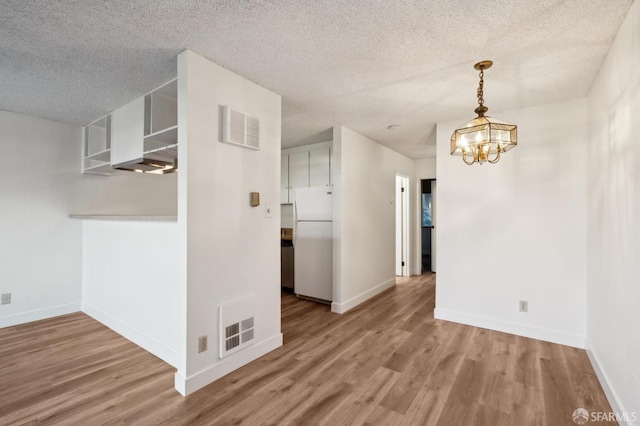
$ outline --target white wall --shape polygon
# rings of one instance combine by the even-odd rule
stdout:
[[[440,318],[578,347],[584,347],[585,327],[586,289],[586,98],[497,113],[495,117],[518,125],[518,146],[503,156],[499,163],[467,166],[460,157],[449,156],[450,136],[456,127],[464,123],[469,117],[437,124],[437,210],[438,269],[435,316]],[[528,300],[529,313],[518,312],[518,300]]]
[[[420,180],[425,179],[436,179],[436,157],[427,157],[429,158],[415,159],[414,162],[414,167],[418,186],[420,184]]]
[[[72,213],[131,214],[176,215],[176,176],[143,176],[134,173],[116,172],[111,177],[82,175],[80,171],[82,151],[82,136],[80,127],[0,110],[0,142],[3,154],[3,166],[0,170],[0,221],[1,225],[0,252],[3,260],[0,264],[0,293],[12,293],[12,304],[0,306],[0,327],[32,321],[80,310],[82,261],[82,222],[67,216]]]
[[[73,198],[73,189],[80,163],[80,127],[8,112],[0,111],[0,151],[2,155],[2,166],[0,170],[0,260],[0,293],[12,293],[12,304],[0,306],[0,327],[36,320],[79,310],[81,298],[81,223],[68,218],[69,206]]]
[[[186,98],[179,105],[179,124],[181,131],[179,147],[180,166],[179,181],[179,227],[183,211],[186,218],[187,246],[187,307],[186,372],[176,374],[176,388],[188,394],[281,345],[280,320],[280,223],[281,97],[187,50],[178,56],[178,74],[180,97],[186,91]],[[255,345],[221,360],[218,355],[219,318],[218,311],[220,305],[252,294],[256,301]],[[223,104],[255,116],[260,120],[260,152],[221,143],[220,108]],[[208,335],[208,351],[197,353],[198,336]],[[253,208],[249,205],[249,192],[260,192],[261,206]],[[265,206],[271,206],[272,217],[265,218]]]
[[[640,424],[640,308],[640,223],[640,147],[638,140],[640,121],[638,114],[640,107],[640,5],[637,1],[631,8],[588,96],[588,176],[587,219],[588,223],[587,348],[613,409],[621,413],[636,413],[637,421],[633,424]]]
[[[80,175],[79,169],[73,172],[76,177],[71,199],[70,213],[81,214],[149,215],[170,216],[177,216],[177,174],[155,175],[116,170],[108,177],[96,175]]]
[[[140,346],[177,368],[183,356],[184,331],[181,327],[181,319],[185,314],[184,305],[179,303],[186,288],[177,266],[178,252],[180,248],[177,222],[83,220],[83,293],[82,310]]]
[[[409,177],[413,183],[413,160],[395,152],[345,127],[334,127],[332,180],[334,184],[334,297],[332,311],[340,313],[345,312],[374,295],[395,284],[395,173]],[[413,226],[409,235],[416,235]],[[410,194],[409,200],[415,196]]]

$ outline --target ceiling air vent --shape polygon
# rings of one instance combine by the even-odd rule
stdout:
[[[255,117],[248,114],[231,109],[227,106],[222,106],[222,142],[231,144],[255,150],[260,150],[259,137],[259,120]]]

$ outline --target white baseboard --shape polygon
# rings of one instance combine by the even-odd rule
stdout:
[[[342,314],[352,309],[357,306],[363,302],[380,293],[394,286],[396,282],[396,278],[394,277],[346,301],[342,303],[338,303],[334,302],[331,305],[331,312]]]
[[[0,318],[0,328],[12,326],[50,318],[71,313],[78,312],[81,310],[81,304],[79,303],[74,303],[25,312],[6,316]]]
[[[507,333],[569,346],[584,349],[585,345],[585,337],[580,335],[526,325],[524,324],[505,321],[493,318],[436,308],[434,311],[434,318],[444,320],[455,322],[478,327]]]
[[[82,311],[93,318],[127,339],[151,353],[174,367],[178,368],[180,357],[175,351],[158,342],[119,320],[84,302],[82,304]]]
[[[200,389],[237,369],[283,345],[283,336],[281,332],[271,337],[249,347],[221,360],[215,364],[210,366],[196,374],[185,377],[177,371],[175,375],[175,387],[184,397]]]
[[[602,387],[606,397],[613,411],[621,415],[627,413],[621,403],[619,398],[612,385],[601,363],[589,343],[587,338],[585,348],[591,364]],[[630,418],[619,422],[620,425],[634,426]]]

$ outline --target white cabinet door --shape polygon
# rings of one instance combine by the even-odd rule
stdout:
[[[115,165],[143,158],[144,120],[144,97],[141,97],[125,105],[112,113],[111,124],[111,163]]]
[[[296,188],[309,187],[309,152],[302,152],[290,154],[288,159],[289,165],[289,203],[295,203],[294,189]]]
[[[289,196],[289,176],[288,169],[289,165],[288,160],[288,155],[285,154],[281,156],[281,204],[286,204],[290,202],[288,200]]]
[[[310,186],[330,186],[330,147],[309,151],[309,174]]]

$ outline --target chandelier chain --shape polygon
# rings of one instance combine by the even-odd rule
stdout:
[[[479,84],[477,91],[477,95],[479,107],[483,107],[484,102],[483,93],[483,86],[484,82],[483,80],[484,72],[483,68],[481,68],[479,74],[480,79]]]

